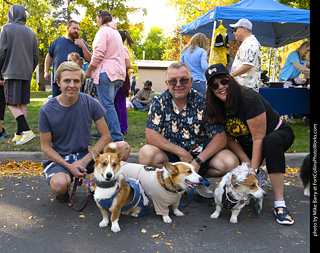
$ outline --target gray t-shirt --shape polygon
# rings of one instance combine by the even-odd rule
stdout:
[[[70,107],[65,107],[60,105],[57,100],[56,97],[51,100],[40,108],[39,119],[39,132],[52,132],[52,148],[62,156],[76,153],[86,151],[89,145],[92,145],[91,132],[92,120],[96,121],[102,118],[106,111],[100,104],[100,103],[87,94],[79,93],[78,101]]]

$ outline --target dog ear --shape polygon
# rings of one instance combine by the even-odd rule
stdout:
[[[170,174],[177,173],[179,173],[179,169],[177,168],[178,167],[170,163],[166,162],[165,161],[164,166]]]
[[[233,174],[231,180],[233,186],[235,187],[239,186],[236,176],[236,175]]]
[[[114,143],[112,142],[108,144],[104,149],[104,153],[115,153],[117,148],[117,147],[116,143]]]
[[[122,160],[124,156],[127,152],[129,148],[129,146],[126,146],[125,148],[121,150],[116,153],[118,156],[120,160]]]
[[[100,155],[100,153],[95,150],[92,146],[88,146],[88,150],[92,157],[94,161],[98,160],[98,159]]]

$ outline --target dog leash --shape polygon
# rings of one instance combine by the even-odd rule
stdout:
[[[78,211],[82,211],[87,205],[89,201],[90,196],[90,192],[93,192],[94,190],[94,186],[92,181],[89,176],[89,181],[86,180],[86,177],[82,177],[84,178],[76,178],[73,185],[72,193],[70,199],[71,206],[74,210]],[[84,184],[86,188],[87,194],[87,198],[85,203],[81,208],[77,208],[75,205],[74,201],[74,197],[76,192],[77,187],[82,185],[83,184]]]
[[[188,202],[184,204],[180,202],[179,205],[180,206],[187,206],[192,201],[194,194],[194,190],[196,189],[191,187],[190,192],[190,196],[188,201],[186,201]],[[202,184],[206,186],[207,188],[210,184],[210,183],[206,178],[202,176],[203,179]]]

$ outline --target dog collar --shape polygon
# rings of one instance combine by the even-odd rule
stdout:
[[[224,187],[224,191],[222,197],[222,203],[224,208],[228,210],[231,210],[234,206],[240,202],[240,200],[235,199],[233,195],[231,193],[227,192],[226,185]]]
[[[176,191],[169,189],[168,188],[165,183],[164,176],[164,170],[163,168],[161,175],[163,182],[164,183],[163,186],[167,191],[174,193],[176,193]],[[172,185],[177,191],[178,192],[183,192],[183,189],[180,188],[173,183],[171,177],[169,177],[170,180]]]
[[[110,188],[114,186],[115,186],[117,181],[115,180],[108,182],[104,182],[100,181],[95,178],[94,181],[97,186],[101,188]]]

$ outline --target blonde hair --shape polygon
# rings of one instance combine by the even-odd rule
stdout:
[[[190,53],[192,53],[195,48],[198,47],[202,48],[208,52],[210,47],[208,41],[206,37],[203,33],[197,33],[191,38],[190,42],[186,45],[182,51],[182,53],[188,49],[189,47]]]
[[[60,64],[60,65],[56,71],[56,78],[59,83],[61,80],[61,76],[62,72],[68,71],[72,72],[76,72],[79,71],[80,73],[81,84],[83,82],[85,75],[80,66],[74,62],[64,62]]]
[[[299,58],[299,59],[308,60],[309,54],[309,53],[305,55],[304,56],[306,48],[309,47],[310,47],[310,41],[305,41],[305,42],[301,44],[301,45],[296,51],[298,52]]]
[[[73,61],[78,61],[79,66],[82,67],[84,65],[85,61],[78,53],[74,52],[68,54],[68,58],[71,57]]]

